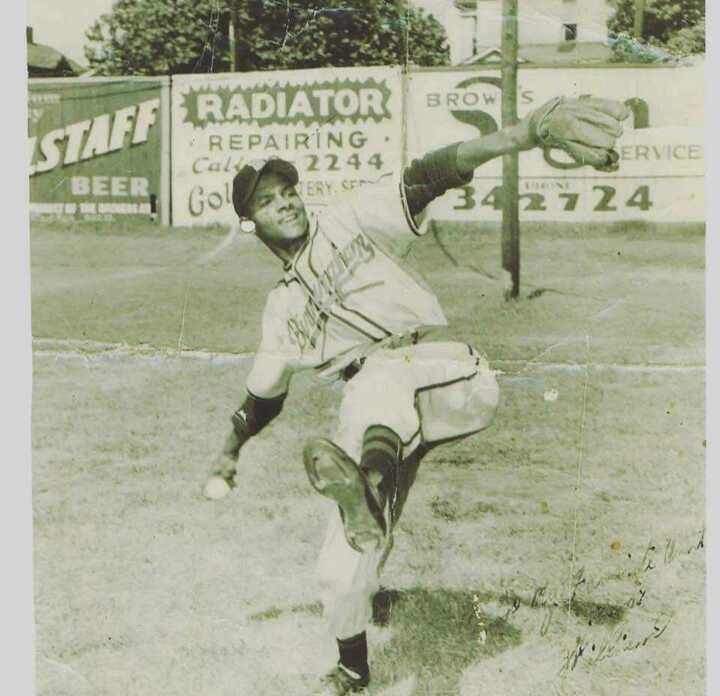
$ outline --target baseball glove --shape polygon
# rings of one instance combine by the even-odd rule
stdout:
[[[545,148],[559,148],[568,153],[577,163],[591,166],[600,171],[616,171],[619,167],[619,156],[614,148],[616,140],[623,132],[622,122],[630,115],[630,110],[620,102],[588,96],[583,96],[578,99],[570,99],[563,97],[557,97],[549,101],[530,115],[530,132],[536,143]]]

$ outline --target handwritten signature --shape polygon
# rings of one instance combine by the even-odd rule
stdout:
[[[569,598],[565,593],[562,598],[546,584],[538,584],[531,596],[523,596],[516,593],[505,592],[499,601],[508,606],[501,618],[506,621],[524,605],[532,609],[544,609],[544,614],[538,630],[544,637],[550,629],[556,609],[572,610],[575,605],[578,591],[586,593],[598,588],[609,580],[631,580],[637,587],[637,591],[618,607],[618,618],[622,617],[621,607],[631,608],[643,606],[647,598],[647,592],[642,582],[647,574],[658,569],[658,564],[670,565],[682,555],[689,555],[704,548],[704,527],[690,546],[684,546],[675,538],[667,538],[662,546],[649,541],[639,561],[603,578],[592,578],[587,576],[584,567],[580,567],[571,577]],[[651,640],[659,638],[667,629],[672,619],[658,616],[654,623],[652,631],[635,638],[630,637],[627,623],[622,624],[606,634],[605,638],[593,640],[585,636],[578,636],[574,647],[565,653],[560,672],[573,671],[582,657],[583,664],[590,665],[617,655],[643,647]],[[482,599],[476,594],[472,597],[474,614],[479,629],[478,642],[483,646],[488,639]],[[627,553],[628,559],[632,559],[632,553]]]
[[[650,640],[657,639],[665,632],[672,620],[672,615],[663,623],[660,617],[655,621],[651,632],[635,640],[629,639],[628,628],[627,624],[617,627],[602,639],[593,642],[589,639],[578,637],[576,641],[576,646],[565,654],[559,674],[574,670],[581,658],[584,658],[584,663],[591,666],[601,661],[618,655],[625,652],[630,652],[646,645]]]

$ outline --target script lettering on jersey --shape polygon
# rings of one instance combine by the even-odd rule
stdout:
[[[358,234],[350,242],[340,249],[332,246],[332,260],[319,274],[311,289],[313,295],[305,304],[303,311],[288,320],[287,325],[291,341],[300,348],[301,352],[308,346],[315,348],[332,306],[337,303],[343,303],[347,295],[345,286],[359,266],[372,260],[376,251],[364,235]]]

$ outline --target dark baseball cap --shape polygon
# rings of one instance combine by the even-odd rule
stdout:
[[[242,167],[234,177],[232,197],[234,208],[239,217],[243,217],[247,215],[246,207],[252,196],[262,175],[266,173],[275,173],[283,177],[294,187],[299,181],[298,171],[293,164],[280,158],[273,158],[253,160]]]

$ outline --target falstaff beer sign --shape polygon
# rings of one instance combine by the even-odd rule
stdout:
[[[145,80],[124,79],[111,81],[53,80],[34,80],[30,83],[29,106],[30,213],[79,217],[112,217],[118,215],[160,216],[167,222],[169,211],[169,172],[164,163],[163,122],[166,84],[160,79]]]

